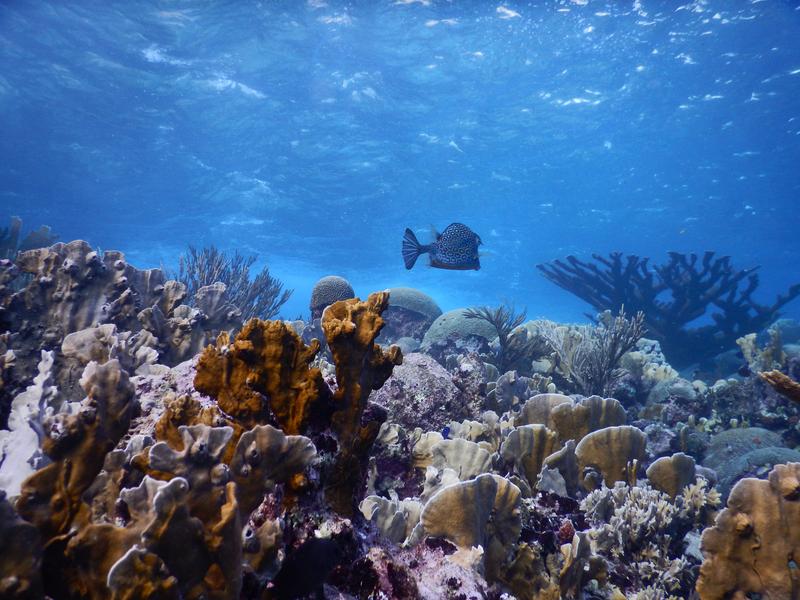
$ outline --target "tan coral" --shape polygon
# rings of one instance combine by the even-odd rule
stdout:
[[[418,501],[411,499],[400,500],[396,498],[387,499],[379,496],[372,495],[366,497],[359,505],[359,509],[366,519],[374,523],[383,536],[395,543],[402,543],[409,537],[416,526],[419,522],[422,509],[422,504]]]
[[[623,425],[626,420],[626,413],[620,402],[612,398],[603,398],[599,396],[591,396],[578,401],[561,402],[553,407],[549,416],[550,428],[557,432],[562,441],[572,439],[578,442],[589,433],[606,427]]]
[[[186,394],[178,396],[169,392],[163,398],[164,411],[156,422],[154,431],[155,439],[166,443],[171,447],[177,450],[183,449],[183,437],[180,432],[180,426],[203,425],[214,427],[231,426],[235,430],[232,439],[234,443],[230,451],[230,455],[226,454],[225,462],[229,461],[235,443],[243,430],[239,424],[226,418],[215,404],[209,404],[205,405],[195,398]]]
[[[9,600],[35,600],[44,598],[41,570],[42,550],[39,533],[33,525],[19,518],[5,498],[5,493],[0,490],[0,597]]]
[[[416,468],[420,468],[424,469],[432,465],[433,459],[433,447],[444,439],[440,432],[434,431],[422,433],[418,428],[414,433],[416,437],[416,441],[412,448],[412,465]]]
[[[425,534],[436,537],[444,537],[460,548],[466,550],[480,545],[484,550],[484,565],[487,581],[496,580],[504,565],[510,560],[521,531],[521,524],[519,511],[520,489],[506,479],[494,474],[483,474],[474,479],[446,487],[434,495],[423,508],[420,521]]]
[[[258,527],[248,524],[243,531],[243,557],[250,569],[257,573],[273,578],[280,568],[283,557],[282,547],[283,543],[283,525],[281,519],[267,519]]]
[[[488,473],[491,469],[491,456],[488,451],[482,448],[478,444],[459,438],[453,440],[445,439],[435,444],[432,448],[432,466],[438,469],[451,468],[458,474],[459,479],[463,480],[470,479],[482,473]]]
[[[266,491],[277,482],[289,482],[296,476],[302,473],[316,455],[316,449],[310,439],[297,435],[286,435],[280,430],[268,425],[256,427],[242,434],[237,444],[230,465],[231,474],[238,487],[238,496],[242,516],[247,515],[259,505]]]
[[[114,594],[124,598],[125,586],[146,591],[152,589],[162,593],[171,593],[170,577],[175,577],[181,597],[192,598],[204,597],[216,600],[236,600],[241,590],[241,523],[235,495],[235,484],[231,482],[224,486],[224,494],[213,515],[205,522],[188,513],[191,492],[188,481],[180,477],[162,483],[147,477],[139,487],[125,490],[119,495],[130,511],[131,519],[125,528],[99,524],[85,529],[70,544],[68,552],[80,560],[87,549],[94,554],[105,545],[107,551],[93,560],[84,559],[79,563],[92,569],[95,577],[84,577],[83,581],[94,581],[96,590],[102,592],[107,580]],[[162,568],[154,558],[147,558],[141,553],[132,565],[129,549],[137,547],[157,557],[164,563]],[[148,574],[160,577],[149,582],[140,580]],[[103,598],[108,596],[92,594],[91,598]]]
[[[33,474],[23,483],[16,507],[21,516],[38,527],[45,541],[68,530],[73,519],[81,508],[81,495],[92,483],[102,467],[107,453],[111,451],[128,429],[134,405],[134,388],[116,359],[102,365],[92,362],[85,368],[81,384],[87,394],[77,414],[60,414],[49,422],[50,431],[43,444],[43,451],[54,461]]]
[[[591,472],[595,472],[602,476],[602,480],[609,486],[618,481],[623,481],[631,484],[635,483],[638,466],[645,457],[646,437],[638,428],[630,426],[615,426],[602,429],[588,434],[577,444],[575,451],[580,471],[579,476],[580,484],[587,490],[595,489],[600,483]]]
[[[543,394],[538,394],[528,399],[523,406],[516,421],[516,426],[531,424],[541,424],[552,428],[551,413],[553,408],[561,404],[567,403],[571,403],[572,399],[562,394],[554,393],[547,393]]]
[[[546,457],[543,463],[542,467],[557,470],[563,479],[567,495],[574,496],[578,488],[579,470],[577,459],[575,452],[576,444],[574,440],[567,440],[563,447],[559,450]]]
[[[429,465],[426,469],[423,484],[423,489],[420,494],[420,498],[424,503],[439,491],[445,487],[458,483],[460,480],[457,472],[450,468],[438,469]]]
[[[673,499],[688,485],[695,480],[695,461],[691,456],[678,452],[669,457],[662,457],[653,462],[646,471],[647,478],[654,488],[667,494]]]
[[[180,476],[187,481],[192,492],[188,497],[190,513],[206,522],[212,519],[220,504],[230,477],[228,467],[221,462],[223,453],[233,434],[233,429],[229,427],[210,427],[206,425],[194,425],[189,427],[183,426],[179,428],[183,441],[181,450],[175,450],[163,441],[149,447],[148,474],[157,478],[167,480]]]
[[[701,548],[704,558],[697,585],[697,590],[702,600],[721,600],[725,598],[744,598],[756,593],[765,600],[785,600],[797,598],[800,582],[794,562],[800,554],[800,463],[790,463],[775,466],[770,473],[767,481],[750,478],[741,479],[733,488],[728,499],[728,507],[719,513],[714,526],[705,530],[701,540]]]
[[[309,367],[319,349],[319,342],[314,339],[308,347],[287,323],[280,321],[266,321],[250,319],[232,341],[226,333],[220,334],[215,345],[206,347],[198,362],[194,383],[197,390],[216,399],[221,409],[246,428],[266,423],[269,407],[281,429],[292,435],[304,432],[327,391],[319,369]]]
[[[541,552],[534,546],[524,543],[520,543],[513,561],[500,577],[500,581],[513,593],[516,600],[560,600],[562,596],[558,581],[558,572],[551,573]]]
[[[393,345],[386,353],[374,342],[384,324],[380,314],[388,307],[389,292],[372,293],[364,303],[357,298],[335,302],[326,308],[322,317],[322,326],[336,366],[336,378],[338,387],[334,395],[335,411],[330,422],[338,437],[339,449],[335,463],[328,475],[325,487],[326,499],[336,511],[344,515],[351,515],[355,509],[354,502],[357,487],[361,484],[363,467],[362,463],[378,432],[380,423],[373,422],[362,425],[361,418],[372,390],[379,389],[390,376],[395,365],[403,364],[400,348]]]
[[[504,460],[515,465],[516,471],[522,475],[532,487],[535,483],[545,459],[559,448],[558,435],[543,425],[533,424],[518,427],[509,433],[501,447],[500,453]]]
[[[776,370],[760,372],[759,376],[779,393],[785,396],[795,403],[800,403],[800,383],[793,380],[788,376],[780,371]]]
[[[177,579],[169,575],[163,562],[157,555],[147,551],[138,546],[132,546],[121,559],[114,564],[108,575],[108,589],[110,600],[180,600],[180,596]]]

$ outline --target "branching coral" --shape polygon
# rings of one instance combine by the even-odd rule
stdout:
[[[189,246],[187,253],[180,258],[179,269],[176,279],[185,284],[190,295],[194,295],[201,288],[220,282],[226,286],[228,300],[241,311],[243,320],[252,318],[269,319],[277,315],[281,307],[291,296],[293,290],[284,290],[282,283],[271,275],[266,265],[251,281],[250,270],[256,260],[255,256],[242,257],[237,250],[232,254],[228,254],[212,245],[199,250],[193,246]]]
[[[599,327],[583,326],[559,326],[553,323],[541,325],[539,329],[541,335],[551,347],[557,360],[556,370],[576,391],[585,395],[599,394],[609,396],[623,373],[619,368],[622,356],[634,347],[644,333],[644,315],[640,312],[630,319],[626,318],[624,310],[620,309],[619,313],[615,318],[609,313],[601,315]]]
[[[495,330],[498,337],[499,349],[497,355],[497,367],[500,372],[505,372],[512,368],[520,360],[531,355],[538,344],[538,339],[529,336],[528,330],[524,328],[518,329],[525,320],[527,312],[516,313],[514,307],[502,305],[494,309],[486,306],[466,309],[463,314],[466,319],[481,319],[490,324]]]
[[[615,252],[606,257],[593,255],[594,262],[584,262],[572,256],[537,266],[546,278],[589,303],[597,310],[620,310],[623,306],[631,310],[645,312],[647,330],[660,341],[670,359],[682,365],[708,358],[730,348],[739,337],[750,332],[761,330],[778,316],[780,308],[800,295],[800,284],[793,285],[771,305],[762,305],[753,300],[752,295],[759,283],[755,268],[740,270],[734,269],[729,257],[716,257],[712,251],[701,256],[671,252],[666,263],[651,267],[647,258]],[[687,327],[696,319],[715,309],[711,314],[714,325],[695,328]]]
[[[593,526],[588,535],[592,550],[616,564],[616,578],[641,586],[651,585],[665,596],[669,594],[686,597],[688,580],[687,565],[683,556],[683,538],[690,530],[703,523],[699,517],[718,503],[718,495],[699,493],[705,490],[704,484],[696,491],[688,490],[673,500],[668,495],[646,487],[617,483],[611,488],[603,488],[590,493],[581,504]]]

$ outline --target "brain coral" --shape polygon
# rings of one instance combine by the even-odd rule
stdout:
[[[434,300],[426,294],[414,288],[404,287],[389,288],[390,296],[390,303],[389,308],[398,307],[424,315],[432,321],[442,315],[442,311]]]
[[[328,306],[336,301],[348,299],[355,297],[355,293],[349,282],[345,279],[339,276],[332,275],[321,278],[314,286],[311,294],[310,307],[312,319],[321,317],[322,311]]]
[[[465,309],[456,309],[439,315],[430,327],[423,338],[423,346],[430,346],[453,335],[464,337],[474,335],[482,337],[490,341],[497,337],[497,332],[491,324],[482,319],[468,319],[465,315]]]
[[[398,287],[389,289],[390,297],[390,303],[383,315],[386,325],[378,341],[383,344],[404,337],[421,339],[434,320],[442,314],[441,310],[431,297],[416,289],[405,287]]]

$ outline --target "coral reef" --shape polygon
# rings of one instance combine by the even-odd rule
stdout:
[[[83,368],[92,359],[117,358],[131,376],[146,369],[144,365],[159,363],[171,366],[192,357],[221,331],[239,325],[238,315],[224,299],[225,290],[219,286],[202,287],[196,294],[197,301],[207,312],[181,304],[186,295],[185,287],[178,282],[167,280],[159,269],[141,271],[126,263],[121,253],[112,251],[99,255],[83,240],[18,253],[15,270],[29,277],[20,289],[4,288],[0,291],[0,325],[6,350],[5,365],[13,358],[14,377],[10,385],[3,385],[0,416],[7,415],[9,399],[28,385],[32,378],[42,350],[54,351],[54,378],[64,392],[78,392],[78,379]]]
[[[624,306],[627,310],[643,312],[646,316],[645,324],[650,335],[661,342],[665,352],[673,363],[682,366],[707,359],[731,347],[737,338],[765,327],[779,316],[779,309],[800,295],[800,284],[793,285],[771,305],[758,304],[752,297],[759,283],[756,268],[736,270],[728,257],[718,257],[711,251],[701,256],[671,252],[666,263],[650,266],[648,258],[614,252],[607,257],[593,255],[594,262],[584,262],[572,256],[536,266],[545,277],[560,287],[578,296],[599,311],[620,311]],[[690,328],[692,322],[709,311],[715,325]],[[660,299],[666,292],[669,300]]]
[[[800,383],[795,381],[785,374],[777,370],[758,373],[760,377],[777,391],[792,401],[800,404]]]
[[[602,315],[597,327],[524,320],[501,310],[435,316],[435,303],[415,290],[398,290],[397,314],[392,315],[392,292],[331,301],[314,322],[241,321],[221,282],[200,288],[187,306],[185,286],[157,272],[137,271],[114,252],[91,258],[89,246],[76,242],[19,254],[19,268],[31,275],[20,287],[1,290],[0,379],[9,410],[8,425],[0,437],[0,596],[14,598],[203,598],[223,600],[327,598],[520,598],[724,598],[738,593],[787,598],[785,578],[793,576],[791,519],[800,465],[800,410],[771,386],[792,392],[800,367],[784,337],[792,328],[783,323],[764,346],[765,333],[742,337],[751,364],[719,362],[723,379],[685,379],[668,363],[656,341],[641,338],[642,319]],[[400,332],[429,341],[407,355],[378,343],[387,321]],[[512,337],[521,335],[532,346],[507,372],[496,368]],[[595,356],[587,369],[568,344],[586,342]],[[731,486],[727,508],[701,538]],[[765,543],[778,550],[779,559],[764,553]],[[0,272],[18,277],[6,263]]]
[[[361,424],[370,393],[380,388],[391,375],[394,366],[402,363],[402,354],[396,346],[385,352],[374,342],[384,324],[380,315],[388,305],[389,296],[388,292],[372,293],[364,303],[356,299],[339,301],[329,306],[323,315],[322,324],[336,367],[336,378],[338,386],[333,398],[336,409],[331,418],[332,429],[336,432],[339,445],[337,458],[326,485],[326,497],[337,512],[348,515],[353,513],[355,493],[362,480],[363,462],[378,432],[381,423],[375,420]]]
[[[467,317],[467,309],[455,309],[442,314],[433,322],[424,335],[422,342],[422,350],[438,358],[446,354],[442,350],[436,351],[436,347],[446,348],[449,341],[459,341],[463,343],[472,341],[480,344],[487,345],[498,335],[492,324],[482,319],[471,319]]]
[[[305,430],[318,407],[325,402],[326,386],[319,369],[310,366],[319,349],[319,342],[306,346],[292,328],[284,322],[252,319],[241,330],[232,341],[226,333],[220,335],[214,346],[207,346],[198,362],[195,389],[215,399],[221,409],[246,427],[266,423],[270,413],[280,427],[289,434],[298,434]]]

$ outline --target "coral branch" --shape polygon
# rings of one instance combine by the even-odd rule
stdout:
[[[732,346],[738,337],[761,329],[777,317],[783,306],[800,295],[800,284],[793,285],[771,305],[762,305],[753,300],[752,295],[758,285],[757,267],[740,270],[734,269],[729,257],[716,257],[713,252],[706,252],[701,256],[671,252],[666,263],[649,267],[647,258],[615,252],[606,257],[593,254],[594,263],[581,261],[573,256],[536,266],[546,278],[592,305],[598,311],[608,310],[617,311],[623,306],[630,310],[644,312],[649,333],[661,342],[665,352],[673,361],[685,364],[706,359]],[[716,325],[690,328],[691,322],[708,313]]]
[[[392,346],[386,354],[374,341],[383,325],[381,314],[388,305],[389,295],[386,291],[370,294],[366,302],[355,299],[339,301],[329,306],[323,314],[322,325],[336,365],[336,376],[338,388],[333,397],[337,408],[332,419],[332,427],[337,434],[339,442],[339,452],[330,480],[326,486],[326,496],[332,507],[341,514],[348,515],[354,513],[356,489],[361,482],[362,462],[377,434],[380,423],[374,421],[362,425],[361,421],[370,392],[380,388],[391,375],[393,367],[402,363],[402,353],[398,347]]]

